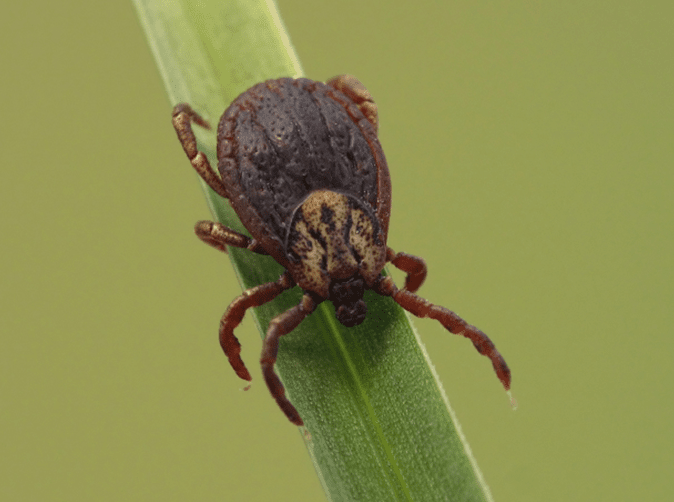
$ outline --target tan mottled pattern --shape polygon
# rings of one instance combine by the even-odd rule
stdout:
[[[292,271],[293,276],[302,289],[315,292],[327,299],[331,279],[347,279],[359,273],[368,285],[372,285],[384,266],[386,257],[386,248],[380,235],[377,244],[375,236],[375,227],[369,215],[360,208],[350,206],[348,196],[331,191],[321,190],[312,193],[301,206],[293,221],[294,242],[288,242],[289,246],[300,258],[300,263],[295,266]],[[350,215],[352,223],[350,230],[346,233]]]

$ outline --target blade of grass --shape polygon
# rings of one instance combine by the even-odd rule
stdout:
[[[345,328],[335,320],[333,307],[326,301],[292,333],[281,339],[277,368],[290,397],[303,418],[310,435],[302,434],[328,499],[335,500],[409,501],[438,500],[477,501],[492,500],[431,364],[405,312],[390,299],[368,292],[365,297],[368,307],[368,319],[356,328]],[[177,0],[133,0],[172,103],[187,102],[214,125],[229,102],[254,83],[270,78],[301,75],[301,70],[272,0],[209,0],[184,4]],[[271,259],[230,247],[230,257],[243,289],[276,279],[284,270]],[[252,312],[263,338],[270,319],[299,302],[302,293],[296,288]],[[202,183],[213,216],[225,225],[246,232],[230,206]],[[195,128],[200,146],[216,166],[214,133]]]

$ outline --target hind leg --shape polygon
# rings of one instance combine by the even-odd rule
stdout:
[[[177,134],[179,140],[182,145],[185,152],[193,167],[210,188],[223,197],[228,198],[227,192],[221,180],[212,168],[205,154],[197,149],[197,142],[191,124],[193,122],[209,130],[211,126],[188,105],[184,103],[180,103],[174,107],[172,117],[172,122]]]
[[[371,95],[364,85],[355,77],[351,75],[339,75],[327,81],[325,83],[340,91],[356,104],[368,121],[373,124],[376,133],[378,129],[378,112],[377,107]]]

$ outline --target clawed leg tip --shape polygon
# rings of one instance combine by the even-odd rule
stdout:
[[[297,410],[293,407],[291,403],[284,398],[282,402],[276,402],[285,414],[289,421],[299,427],[303,427],[304,423]]]
[[[509,397],[511,409],[514,411],[517,410],[518,406],[518,402],[517,401],[513,396],[511,391],[509,389],[507,392],[508,397]]]
[[[509,372],[505,375],[497,375],[503,386],[506,391],[510,391],[511,385],[511,376]]]
[[[252,377],[248,371],[249,370],[245,369],[236,372],[238,377],[240,378],[247,381],[252,381]]]

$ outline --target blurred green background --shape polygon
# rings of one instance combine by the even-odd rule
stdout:
[[[451,336],[431,320],[416,323],[496,501],[671,501],[674,433],[673,389],[674,177],[674,5],[670,2],[437,2],[314,2],[282,0],[278,4],[307,76],[321,81],[341,72],[356,74],[373,94],[380,108],[380,134],[393,178],[394,198],[389,245],[426,258],[430,273],[421,294],[456,311],[491,336],[513,369],[513,392],[521,406],[513,413],[489,366],[465,339]],[[237,330],[255,381],[245,394],[219,348],[215,334],[221,313],[240,290],[226,258],[198,241],[191,232],[195,221],[210,217],[196,179],[170,125],[170,106],[131,2],[66,1],[6,4],[0,22],[0,88],[3,93],[1,210],[0,499],[10,501],[322,500],[323,494],[297,431],[276,408],[255,367],[261,343],[251,319]]]

